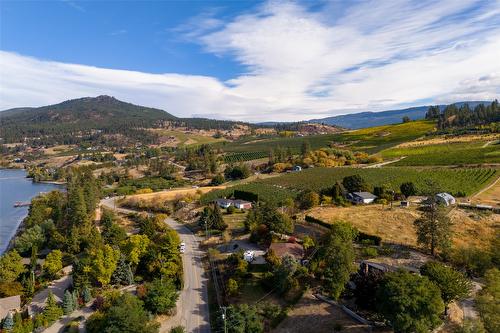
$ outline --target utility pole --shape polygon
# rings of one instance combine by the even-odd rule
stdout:
[[[228,308],[224,307],[221,307],[222,311],[223,309],[222,318],[224,322],[224,333],[227,333],[227,324],[226,309]]]

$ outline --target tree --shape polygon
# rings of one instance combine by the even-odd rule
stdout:
[[[142,235],[138,234],[136,235],[131,235],[127,240],[125,244],[123,249],[126,256],[129,262],[133,265],[137,265],[142,257],[146,252],[150,243],[150,238],[146,235]]]
[[[440,316],[443,312],[445,308],[443,300],[441,298],[439,288],[435,285],[426,277],[415,275],[405,271],[400,271],[386,274],[378,289],[376,298],[379,312],[392,324],[395,332],[408,332],[425,333],[431,331],[441,323]]]
[[[300,194],[298,199],[300,208],[306,210],[314,207],[320,204],[320,197],[318,193],[308,190],[310,191],[305,191]]]
[[[9,331],[13,329],[14,327],[14,320],[13,316],[11,312],[8,312],[8,313],[4,320],[3,321],[2,328],[7,331]]]
[[[44,233],[40,224],[30,228],[24,231],[20,236],[16,237],[14,241],[15,247],[20,253],[28,253],[33,247],[42,248],[46,240]]]
[[[245,164],[241,164],[237,166],[227,166],[224,172],[224,175],[226,179],[235,179],[233,180],[239,179],[243,179],[247,178],[251,175],[251,171],[249,167]]]
[[[225,222],[221,211],[218,205],[214,203],[213,205],[205,207],[200,216],[198,221],[199,225],[205,227],[209,229],[225,230],[228,226]]]
[[[229,278],[227,282],[227,291],[230,296],[233,296],[237,294],[238,292],[238,288],[239,288],[238,284],[236,280],[232,278]]]
[[[16,250],[12,250],[0,256],[0,282],[12,282],[16,280],[19,276],[19,275],[25,271],[25,268],[21,257]]]
[[[409,197],[417,194],[417,190],[413,182],[405,182],[400,185],[400,190],[403,195],[407,198]]]
[[[159,330],[159,324],[154,321],[143,307],[143,302],[135,296],[128,293],[123,293],[114,301],[110,307],[103,312],[97,311],[89,318],[86,324],[87,333],[157,333]]]
[[[301,153],[302,157],[304,157],[311,151],[311,147],[309,142],[308,140],[304,140],[302,143],[301,148]]]
[[[182,326],[178,326],[171,328],[171,329],[169,333],[186,333],[186,331],[184,327]]]
[[[332,229],[324,237],[316,259],[320,261],[319,267],[324,267],[318,272],[322,276],[325,282],[323,286],[333,298],[338,299],[345,287],[345,285],[349,280],[350,274],[356,270],[354,266],[355,254],[353,245],[353,241],[357,235],[357,231],[349,224],[345,222],[337,222],[332,225]]]
[[[260,333],[264,331],[263,318],[259,314],[255,306],[250,306],[246,304],[242,304],[240,305],[231,305],[227,307],[226,312],[226,319],[227,323],[231,323],[231,325],[227,325],[227,333]],[[220,326],[223,327],[223,323],[220,323]]]
[[[403,124],[404,123],[407,123],[411,121],[410,117],[406,116],[405,115],[402,119]]]
[[[350,176],[344,177],[342,183],[348,192],[356,192],[369,191],[370,187],[366,181],[359,175],[354,175]]]
[[[215,186],[223,184],[225,182],[225,178],[224,175],[220,173],[213,177],[210,183],[210,185]]]
[[[365,274],[357,274],[354,280],[356,287],[354,294],[356,299],[356,303],[359,307],[370,310],[375,310],[377,302],[376,299],[376,293],[379,286],[384,277],[384,273],[380,271],[376,270],[370,271]]]
[[[46,302],[46,305],[42,313],[44,320],[50,324],[59,319],[63,314],[63,310],[57,303],[52,292],[50,291],[49,291]]]
[[[118,249],[114,249],[110,246],[106,244],[104,247],[97,249],[92,257],[92,273],[94,277],[101,285],[105,286],[109,284],[111,277],[113,273],[116,269],[118,261],[120,257],[120,253]]]
[[[302,244],[305,250],[307,250],[315,246],[315,243],[313,239],[309,236],[305,236],[304,238],[303,236],[303,242]]]
[[[146,285],[146,289],[147,291],[144,300],[144,304],[146,309],[152,313],[157,314],[166,314],[170,312],[176,306],[176,302],[179,296],[175,286],[172,280],[166,280],[156,279]]]
[[[82,289],[82,295],[83,301],[85,304],[89,302],[90,302],[92,295],[91,297],[91,292],[88,286],[84,286]]]
[[[65,315],[69,315],[70,314],[75,310],[75,306],[73,297],[69,290],[66,290],[63,297],[63,310]]]
[[[421,275],[428,277],[430,281],[435,283],[441,291],[441,295],[445,305],[447,307],[450,302],[463,299],[469,294],[471,287],[471,282],[462,273],[457,271],[452,268],[437,262],[428,262],[420,268]]]
[[[115,217],[114,213],[108,210],[104,210],[100,220],[100,224],[102,225],[102,236],[105,242],[113,246],[119,246],[126,238],[127,240],[127,235],[124,229],[115,223]]]
[[[298,264],[296,260],[292,257],[286,254],[281,260],[281,261],[276,267],[275,265],[273,270],[275,285],[279,293],[284,293],[289,290],[293,283],[294,278],[293,276],[297,269]]]
[[[125,256],[121,255],[119,262],[118,262],[116,270],[113,273],[111,280],[113,284],[122,285],[129,285],[133,284],[134,280],[133,274],[129,263],[126,262],[126,260]]]
[[[424,207],[424,212],[421,217],[414,221],[414,225],[416,229],[417,237],[417,243],[422,245],[430,251],[431,255],[435,255],[436,249],[442,250],[450,248],[452,232],[451,228],[453,222],[448,218],[444,207],[439,207],[433,196],[431,198],[431,203],[426,207]]]
[[[62,262],[62,252],[59,250],[52,250],[47,256],[43,264],[43,268],[45,273],[51,278],[54,278],[57,274],[63,267]]]
[[[485,275],[485,287],[481,291],[476,300],[478,309],[482,320],[487,331],[492,333],[500,332],[500,269],[494,268],[487,271]]]

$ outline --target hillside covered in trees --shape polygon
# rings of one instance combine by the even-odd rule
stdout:
[[[472,108],[469,104],[465,104],[458,106],[455,104],[451,104],[447,106],[442,110],[439,106],[430,106],[426,114],[426,119],[437,119],[438,123],[438,129],[443,130],[450,128],[466,128],[490,124],[500,122],[500,108],[497,99],[489,104],[479,104]]]
[[[121,135],[133,140],[149,143],[156,140],[156,135],[143,129],[166,126],[182,127],[201,129],[231,129],[237,122],[205,119],[201,118],[178,118],[162,110],[127,103],[110,96],[99,96],[94,98],[88,97],[66,101],[53,105],[34,108],[16,108],[0,112],[0,121],[2,125],[0,129],[0,136],[4,143],[19,142],[26,138],[38,138],[41,144],[49,144],[54,142],[68,144],[81,142],[86,139],[95,141],[106,135]]]

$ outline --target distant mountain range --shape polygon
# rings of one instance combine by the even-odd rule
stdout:
[[[397,123],[401,122],[403,117],[407,116],[413,120],[423,119],[430,105],[425,106],[420,106],[403,109],[375,112],[365,112],[343,115],[342,115],[310,120],[307,122],[320,123],[354,129],[365,128],[370,127]],[[468,101],[466,102],[461,102],[453,103],[459,107],[464,104],[468,104],[472,109],[479,104],[488,104],[492,101]],[[444,109],[447,105],[439,105],[440,109]]]

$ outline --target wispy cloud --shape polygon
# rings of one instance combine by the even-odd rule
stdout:
[[[108,34],[108,35],[113,36],[121,35],[126,34],[127,34],[128,31],[125,29],[120,29],[118,30],[113,31],[109,33]]]
[[[74,9],[81,12],[86,12],[85,8],[76,2],[75,1],[67,0],[59,0],[61,1],[69,6]]]
[[[444,102],[472,99],[491,99],[500,97],[500,2],[472,0],[454,1],[379,1],[327,2],[321,7],[289,2],[268,2],[252,11],[227,20],[219,19],[217,10],[205,12],[174,31],[202,45],[206,51],[239,62],[244,68],[241,74],[225,82],[213,77],[170,74],[161,75],[128,71],[122,71],[44,61],[5,52],[0,54],[2,83],[0,107],[7,107],[53,103],[67,98],[106,93],[131,102],[163,108],[177,115],[186,116],[198,115],[254,121],[271,120],[297,120],[358,111],[387,109],[410,105],[421,101]]]

